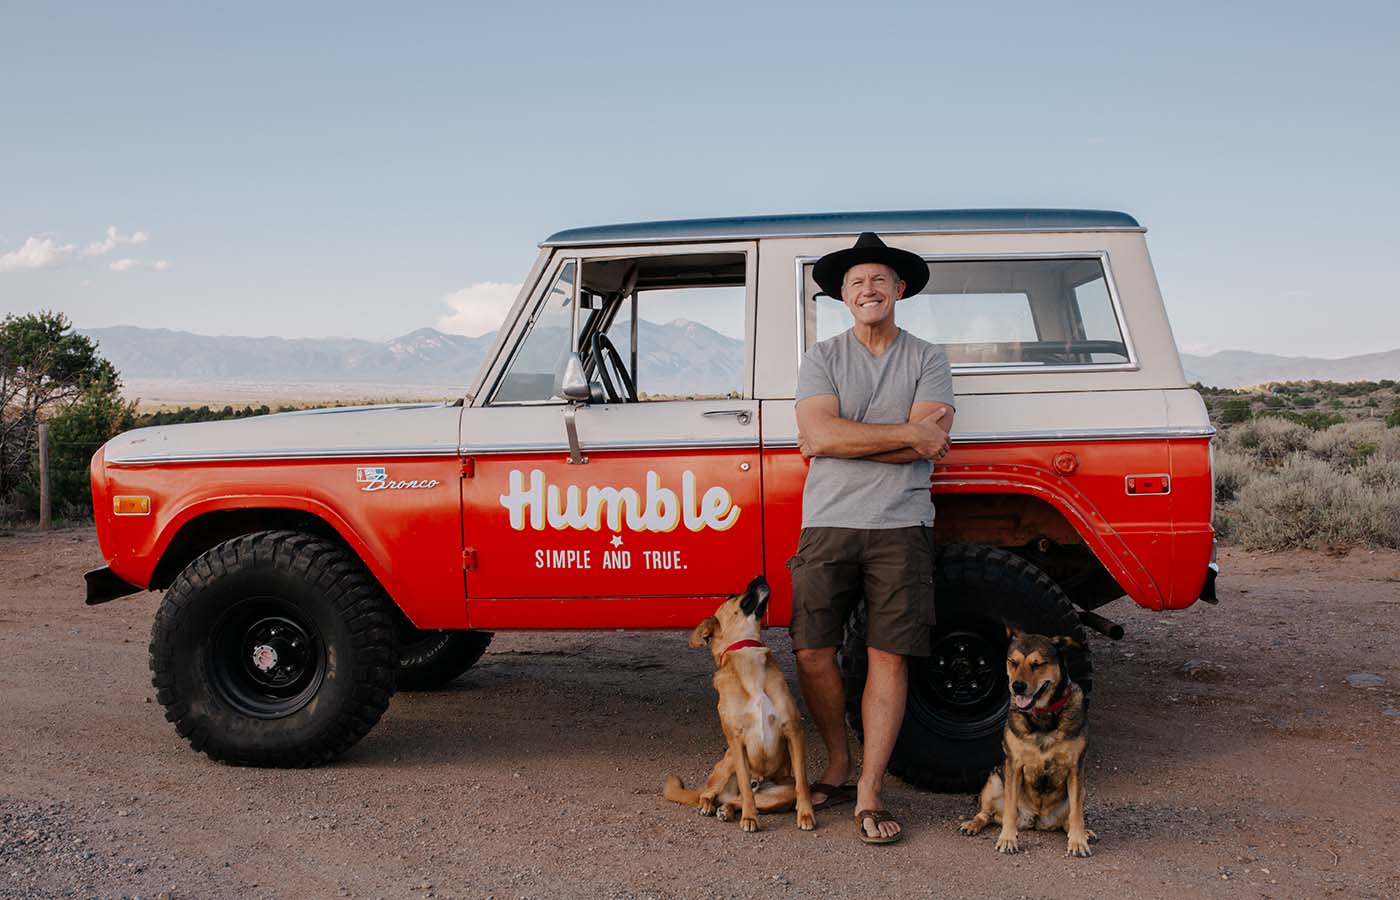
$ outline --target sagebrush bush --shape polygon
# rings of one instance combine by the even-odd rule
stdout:
[[[1275,469],[1259,473],[1240,490],[1238,500],[1227,513],[1231,537],[1251,549],[1285,549],[1326,544],[1339,546],[1366,545],[1400,548],[1400,490],[1370,488],[1354,475],[1337,470],[1322,461],[1299,454],[1291,457]]]
[[[1355,474],[1358,480],[1366,487],[1375,490],[1385,490],[1400,491],[1400,460],[1377,458],[1373,457],[1357,468]]]
[[[1242,423],[1232,428],[1228,434],[1229,444],[1246,451],[1255,459],[1267,465],[1279,465],[1292,454],[1306,449],[1312,432],[1307,426],[1272,416],[1262,416],[1248,422]]]
[[[1213,459],[1215,499],[1218,504],[1234,500],[1238,495],[1240,490],[1251,478],[1255,469],[1255,465],[1251,457],[1246,454],[1222,447],[1217,447]]]
[[[1362,464],[1377,451],[1380,442],[1384,437],[1384,429],[1371,422],[1354,422],[1336,425],[1313,434],[1308,439],[1307,448],[1310,455],[1338,467],[1354,468]]]

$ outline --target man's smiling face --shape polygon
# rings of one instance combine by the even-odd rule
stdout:
[[[858,324],[869,326],[878,325],[893,315],[894,303],[902,296],[905,286],[892,268],[880,263],[863,263],[851,267],[845,274],[842,287],[842,299]]]

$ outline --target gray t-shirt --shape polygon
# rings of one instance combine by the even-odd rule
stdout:
[[[892,344],[878,359],[849,330],[815,345],[805,354],[800,370],[796,400],[829,394],[838,397],[841,418],[869,424],[907,423],[914,402],[941,402],[952,406],[954,399],[949,361],[943,349],[901,330]],[[930,492],[931,462],[925,459],[895,465],[864,459],[813,457],[803,491],[802,527],[837,527],[877,529],[933,525],[934,509]]]

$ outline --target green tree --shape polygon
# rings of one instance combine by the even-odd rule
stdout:
[[[59,416],[81,400],[95,411],[93,404],[120,404],[120,379],[114,366],[98,354],[95,342],[75,332],[66,316],[53,311],[20,316],[8,315],[0,323],[0,503],[9,500],[22,485],[33,485],[37,460],[37,424]],[[68,463],[57,445],[50,457],[55,466]],[[64,423],[65,428],[77,427],[74,423]]]

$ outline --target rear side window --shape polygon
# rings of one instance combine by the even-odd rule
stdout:
[[[1101,257],[1078,258],[945,260],[929,260],[930,281],[920,294],[900,300],[896,307],[896,324],[915,335],[944,347],[954,368],[975,369],[1041,368],[1122,365],[1132,362]],[[841,300],[822,293],[811,277],[814,260],[804,263],[803,315],[806,345],[831,337],[850,327],[853,320]]]

